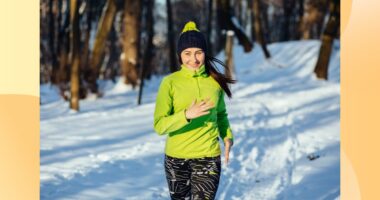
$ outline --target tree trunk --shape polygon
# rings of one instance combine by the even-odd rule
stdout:
[[[303,23],[301,27],[302,29],[303,35],[303,39],[316,39],[321,37],[322,30],[325,19],[325,17],[329,3],[327,2],[330,0],[307,0],[305,4],[305,11],[302,22]]]
[[[91,57],[90,64],[91,71],[86,72],[86,78],[90,88],[91,92],[96,93],[98,92],[98,87],[96,81],[98,77],[99,73],[99,69],[103,55],[105,47],[105,43],[107,39],[109,33],[115,16],[117,8],[114,0],[108,0],[103,10],[103,12],[98,24],[98,26]]]
[[[292,15],[293,8],[295,7],[295,1],[293,0],[283,0],[283,8],[284,16],[283,20],[284,20],[283,24],[282,33],[281,41],[288,41],[290,38],[290,19]]]
[[[216,28],[217,41],[215,45],[216,45],[216,53],[217,53],[223,49],[224,48],[225,48],[226,39],[226,35],[225,33],[227,29],[227,25],[226,22],[228,21],[227,16],[228,15],[223,12],[225,12],[223,8],[223,0],[216,0],[216,5],[217,23],[217,30]]]
[[[318,8],[318,18],[317,18],[315,26],[316,26],[316,36],[317,38],[321,37],[325,22],[325,17],[328,11],[329,7],[329,0],[321,0],[319,5]]]
[[[167,26],[168,30],[167,31],[167,41],[169,45],[169,60],[170,70],[171,72],[175,72],[177,70],[176,57],[175,43],[173,31],[173,24],[172,13],[171,2],[170,0],[166,0],[167,16]]]
[[[235,7],[235,11],[234,13],[238,20],[239,24],[243,24],[242,21],[243,21],[243,17],[242,16],[243,12],[242,9],[243,11],[242,4],[242,0],[234,0]]]
[[[302,39],[306,40],[310,38],[310,29],[311,25],[310,12],[311,8],[306,3],[303,15],[301,22],[300,28],[301,36]]]
[[[69,98],[65,93],[69,89],[67,85],[69,81],[69,75],[70,71],[68,58],[70,49],[70,33],[69,29],[70,23],[70,8],[68,5],[65,13],[63,26],[59,29],[58,39],[59,43],[61,46],[58,51],[59,53],[59,68],[57,76],[58,80],[58,84],[60,89],[60,93],[62,97],[66,100],[70,99]],[[67,0],[67,4],[69,4],[69,0]]]
[[[47,66],[49,66],[48,62],[49,64],[47,53],[48,55],[47,50],[41,40],[40,43],[40,68],[41,66],[40,75],[40,84],[43,83],[48,83],[51,79],[51,74],[49,67]]]
[[[296,27],[296,37],[294,37],[298,40],[301,39],[302,33],[302,21],[304,14],[304,0],[297,0],[298,2],[298,19]]]
[[[327,80],[328,76],[328,66],[332,49],[333,41],[337,34],[340,24],[340,0],[334,0],[330,2],[330,14],[329,19],[327,23],[326,28],[323,34],[322,39],[322,43],[319,54],[319,57],[314,71],[317,77],[318,78]]]
[[[89,60],[89,49],[90,37],[92,26],[92,11],[93,1],[91,0],[87,0],[86,5],[87,8],[85,9],[87,10],[86,17],[86,29],[84,41],[84,44],[82,52],[83,52],[81,58],[81,71],[86,72],[90,71],[88,64]]]
[[[260,0],[259,7],[260,11],[261,27],[261,28],[263,35],[262,34],[263,39],[265,42],[266,43],[270,42],[269,40],[268,42],[266,36],[265,38],[266,33],[270,33],[269,28],[268,9],[268,5],[266,3],[262,3],[262,1]],[[270,40],[270,37],[268,38]]]
[[[251,30],[250,28],[251,40],[253,41],[257,41],[256,37],[255,28],[255,20],[253,6],[253,0],[252,1],[248,0],[248,5],[247,3],[248,8],[247,8],[250,13],[250,19],[249,24],[250,22],[250,26]]]
[[[139,51],[140,29],[141,7],[141,1],[126,0],[124,7],[125,11],[124,21],[125,27],[124,31],[123,48],[122,71],[125,78],[125,84],[131,84],[133,88],[137,86],[138,76],[137,67],[138,69]]]
[[[71,74],[70,83],[71,89],[70,104],[70,108],[77,111],[79,110],[79,99],[80,77],[80,70],[79,72],[80,57],[79,53],[80,41],[79,19],[78,6],[78,2],[75,0],[71,0],[70,3],[70,12],[71,30],[70,34],[71,44]]]
[[[235,16],[232,15],[229,0],[218,0],[217,4],[218,6],[218,22],[221,29],[228,30],[233,30],[235,33],[239,42],[243,47],[244,48],[244,52],[249,52],[253,49],[253,44],[245,33]]]
[[[142,96],[145,78],[147,75],[151,70],[153,57],[154,55],[153,51],[154,45],[153,46],[154,28],[154,23],[153,12],[154,0],[147,0],[146,5],[147,5],[146,20],[147,34],[148,32],[147,45],[145,51],[144,58],[142,61],[142,69],[140,75],[140,85],[138,99],[138,105],[140,105],[142,101]]]
[[[58,0],[58,2],[57,23],[56,29],[57,41],[56,50],[55,48],[56,55],[59,55],[60,53],[61,48],[60,47],[61,42],[60,39],[59,33],[61,29],[62,13],[63,2],[62,1],[64,0]]]
[[[51,82],[55,84],[58,82],[57,77],[58,66],[58,62],[55,49],[55,16],[56,10],[54,4],[54,0],[49,0],[49,9],[48,13],[49,17],[49,54],[50,52],[52,71]]]
[[[120,59],[119,61],[120,50],[121,50],[118,46],[118,41],[117,32],[115,26],[116,25],[112,26],[109,38],[109,44],[106,48],[108,52],[108,61],[105,68],[104,77],[106,79],[111,79],[115,84],[118,69],[120,69],[119,64]]]
[[[249,13],[248,0],[246,1],[242,1],[240,2],[241,6],[241,23],[244,30],[247,30],[248,23],[247,18],[248,20]]]
[[[226,70],[225,68],[225,75],[229,78],[233,79],[234,73],[234,69],[233,52],[233,39],[234,33],[232,30],[228,30],[227,33],[226,43],[225,50],[225,61],[227,68]]]
[[[212,31],[213,11],[213,0],[209,0],[208,3],[208,13],[207,30],[207,43],[208,47],[207,48],[208,52],[207,52],[209,56],[213,56],[213,52],[211,40],[212,35]]]
[[[260,15],[260,1],[258,0],[254,0],[253,5],[252,3],[253,8],[254,18],[254,26],[256,39],[261,46],[263,51],[266,58],[270,58],[271,56],[267,48],[265,39],[264,37]]]

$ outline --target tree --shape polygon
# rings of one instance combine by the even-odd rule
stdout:
[[[176,63],[176,62],[175,43],[173,35],[173,24],[172,13],[171,2],[170,0],[166,0],[167,16],[167,39],[169,46],[169,60],[170,70],[171,72],[175,72],[177,70]]]
[[[314,71],[317,77],[318,78],[327,80],[328,74],[328,66],[330,58],[333,42],[334,39],[337,35],[340,24],[340,0],[334,0],[330,2],[329,11],[330,9],[330,15],[324,32],[321,39],[322,44],[320,50],[318,60]]]
[[[297,0],[298,3],[297,4],[298,9],[296,10],[298,11],[297,14],[297,18],[298,20],[296,25],[295,36],[296,39],[300,39],[302,35],[302,20],[304,13],[304,0]]]
[[[57,76],[57,80],[60,90],[61,96],[66,100],[70,99],[69,98],[65,93],[69,89],[67,83],[69,82],[70,76],[69,72],[70,72],[69,52],[70,50],[70,8],[69,5],[65,11],[65,16],[63,26],[58,26],[60,27],[58,35],[58,44],[60,44],[60,48],[57,49],[57,53],[59,56],[59,68]],[[62,4],[60,4],[61,8]]]
[[[212,32],[213,12],[213,0],[209,0],[208,3],[208,12],[207,29],[207,41],[208,49],[207,47],[208,52],[207,53],[212,56],[213,54],[213,47],[211,42]]]
[[[52,72],[51,81],[56,84],[58,82],[57,77],[58,66],[58,62],[56,54],[55,41],[55,18],[57,10],[54,5],[54,0],[49,0],[49,9],[48,13],[49,17],[49,49],[51,57],[52,65]]]
[[[146,4],[146,14],[145,12],[146,18],[146,25],[148,38],[147,39],[144,57],[142,60],[142,69],[140,75],[140,84],[138,100],[138,105],[142,104],[141,103],[143,89],[144,85],[144,81],[147,74],[148,73],[149,73],[152,66],[152,62],[154,54],[153,50],[154,48],[153,42],[154,30],[153,8],[154,4],[154,0],[147,0]]]
[[[328,0],[307,0],[305,5],[304,14],[302,19],[302,23],[300,28],[302,33],[302,38],[305,39],[318,38],[320,37],[326,12],[326,8],[328,7]]]
[[[86,25],[84,41],[82,52],[81,63],[81,67],[82,71],[86,71],[90,70],[89,65],[88,67],[89,57],[89,53],[90,35],[92,27],[93,7],[92,9],[94,2],[91,0],[86,0]]]
[[[139,0],[138,1],[134,0],[126,0],[124,7],[124,22],[125,26],[124,29],[123,48],[122,67],[122,71],[124,78],[124,84],[131,84],[133,88],[137,86],[138,76],[137,70],[139,57],[140,33],[141,4]]]
[[[115,0],[108,0],[105,6],[101,17],[99,21],[96,35],[90,61],[90,68],[85,72],[85,76],[89,86],[90,91],[94,93],[98,93],[98,87],[96,81],[99,75],[99,69],[103,55],[105,47],[105,43],[113,22],[117,8],[116,5]]]
[[[249,52],[253,49],[253,44],[245,33],[235,16],[231,13],[230,3],[229,0],[217,0],[217,12],[218,24],[219,28],[226,31],[229,30],[233,30],[235,33],[239,42],[243,47],[245,52]],[[220,36],[219,45],[221,45],[225,44],[226,37],[225,36],[221,37]]]
[[[260,0],[254,0],[252,6],[253,6],[252,10],[253,12],[253,16],[254,26],[251,27],[255,29],[255,37],[258,42],[261,46],[263,51],[266,58],[270,58],[270,54],[267,48],[265,39],[262,26],[261,20],[260,4]]]
[[[289,40],[291,36],[290,35],[290,29],[291,25],[290,21],[292,17],[292,13],[294,8],[295,8],[295,0],[283,0],[283,10],[284,16],[283,21],[284,19],[282,30],[283,28],[282,32],[281,41],[287,41]]]
[[[80,77],[79,73],[80,73],[79,69],[80,59],[79,51],[80,45],[80,39],[79,20],[78,5],[78,1],[74,0],[70,0],[70,19],[71,29],[70,33],[71,51],[71,68],[70,89],[71,93],[70,100],[70,108],[78,111],[79,109],[79,99]]]
[[[225,69],[225,73],[226,77],[233,79],[235,71],[234,68],[233,51],[233,39],[234,33],[232,30],[228,30],[230,31],[227,31],[227,35],[225,49],[225,61],[227,68]]]

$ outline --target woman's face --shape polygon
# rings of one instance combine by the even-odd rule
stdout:
[[[205,58],[205,53],[202,49],[198,48],[188,48],[184,50],[183,50],[180,55],[183,64],[190,69],[197,69],[204,64]]]

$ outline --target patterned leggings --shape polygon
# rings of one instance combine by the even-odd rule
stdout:
[[[165,170],[171,198],[177,200],[181,199],[188,200],[196,200],[200,199],[204,200],[206,199],[210,200],[214,199],[217,191],[220,177],[221,167],[221,163],[220,156],[214,157],[210,157],[194,159],[185,159],[175,158],[165,155]]]

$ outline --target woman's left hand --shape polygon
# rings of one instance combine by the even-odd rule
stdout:
[[[225,164],[228,164],[229,160],[229,154],[231,149],[233,145],[233,141],[231,139],[227,138],[224,139],[225,151]]]

